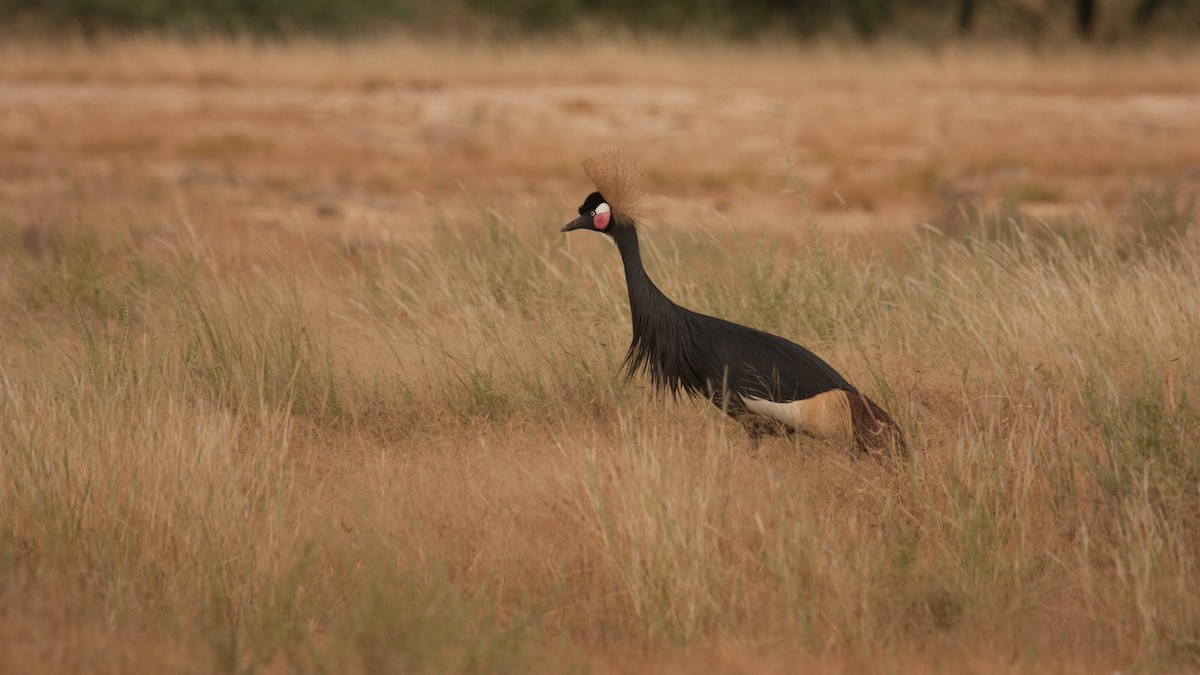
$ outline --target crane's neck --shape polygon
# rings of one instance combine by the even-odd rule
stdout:
[[[696,370],[694,359],[696,333],[692,313],[678,306],[659,290],[646,273],[640,254],[637,233],[635,227],[619,227],[612,233],[623,260],[629,297],[632,327],[632,341],[625,359],[626,374],[630,377],[641,370],[647,372],[656,388],[676,394],[682,391],[690,395],[701,395],[706,389],[706,382]]]
[[[635,333],[636,336],[639,327],[649,327],[655,317],[661,317],[664,309],[675,308],[674,303],[662,293],[649,277],[642,263],[636,227],[620,227],[612,233],[623,261]]]

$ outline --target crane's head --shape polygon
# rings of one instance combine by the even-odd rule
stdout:
[[[613,213],[610,205],[599,192],[592,192],[578,209],[579,217],[562,227],[562,232],[568,232],[573,230],[584,229],[605,232],[613,225]]]
[[[614,228],[634,227],[640,216],[640,198],[644,191],[641,175],[631,160],[616,152],[606,152],[589,157],[584,163],[584,169],[598,190],[589,194],[578,210],[579,217],[562,228],[562,232],[584,229],[613,234]]]

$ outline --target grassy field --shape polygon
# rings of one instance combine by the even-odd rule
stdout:
[[[0,672],[637,672],[1184,671],[1200,668],[1200,339],[1200,88],[1193,53],[1033,53],[996,47],[927,53],[885,46],[863,51],[778,46],[542,44],[496,48],[398,39],[369,44],[122,41],[95,45],[26,43],[0,49]],[[913,450],[905,462],[879,463],[809,439],[771,440],[753,454],[740,428],[702,404],[664,400],[616,375],[630,335],[618,255],[597,235],[557,233],[589,190],[579,164],[594,149],[627,148],[650,179],[649,271],[683,305],[783,334],[813,348],[898,417]]]

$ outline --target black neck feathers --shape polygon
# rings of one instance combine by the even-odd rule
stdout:
[[[698,328],[697,315],[675,304],[649,278],[642,263],[636,226],[614,228],[612,235],[622,256],[629,297],[632,325],[632,341],[625,359],[626,377],[631,378],[641,370],[648,373],[655,388],[677,395],[682,391],[689,395],[706,395],[709,386],[695,360]]]

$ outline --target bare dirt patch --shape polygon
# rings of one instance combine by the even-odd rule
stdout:
[[[4,156],[0,193],[17,219],[47,211],[37,204],[58,203],[128,221],[188,218],[214,239],[306,234],[358,236],[384,230],[404,236],[423,232],[439,213],[479,219],[478,204],[503,200],[528,218],[548,202],[572,207],[587,188],[578,163],[593,150],[617,147],[632,151],[652,181],[659,220],[682,223],[719,213],[738,227],[784,231],[804,225],[787,167],[788,158],[820,221],[832,229],[876,232],[940,221],[965,203],[1021,202],[1049,213],[1086,209],[1111,213],[1124,207],[1139,186],[1169,181],[1188,191],[1200,184],[1200,81],[1179,73],[1185,56],[1073,54],[1037,57],[1015,51],[923,54],[900,50],[842,54],[784,48],[729,49],[726,61],[710,50],[667,52],[633,44],[624,53],[581,57],[576,78],[556,45],[503,52],[403,42],[363,47],[296,46],[258,49],[203,43],[190,51],[170,43],[122,43],[91,51],[40,46],[0,70],[0,143]],[[697,73],[684,68],[690,53]]]

